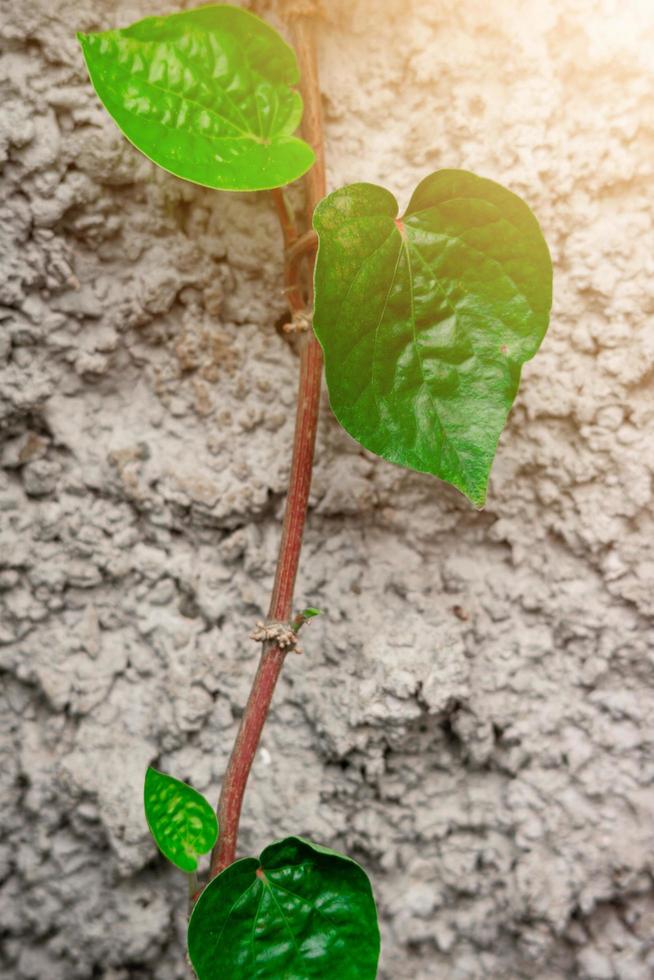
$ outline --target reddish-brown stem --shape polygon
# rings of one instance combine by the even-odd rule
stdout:
[[[292,40],[297,56],[301,80],[301,92],[304,104],[302,128],[303,136],[314,150],[316,158],[314,165],[305,176],[307,228],[311,228],[314,208],[326,194],[326,184],[322,111],[318,71],[312,22],[305,17],[299,16],[291,22]]]
[[[302,290],[301,281],[301,267],[304,260],[308,260],[312,271],[317,245],[317,233],[312,230],[300,236],[295,241],[286,251],[285,257],[284,272],[285,289],[288,305],[292,315],[292,321],[296,323],[302,320],[307,312],[306,303]]]
[[[290,618],[310,489],[322,374],[322,351],[313,333],[309,332],[303,339],[300,355],[300,375],[291,471],[278,560],[269,610],[269,619],[283,621]],[[246,784],[285,655],[277,646],[268,644],[264,648],[224,778],[218,808],[220,836],[211,858],[210,879],[235,860],[239,821]],[[305,179],[309,220],[317,203],[325,195],[325,176],[318,76],[311,25],[302,17],[292,23],[291,28],[301,73],[304,104],[303,136],[315,149],[316,163]],[[286,246],[293,244],[287,241],[289,215],[283,197],[276,199]],[[285,210],[279,211],[279,199]]]
[[[286,265],[288,270],[288,274],[291,279],[297,279],[300,265],[303,259],[314,254],[318,246],[318,242],[317,233],[312,229],[299,236],[296,240],[286,251]]]
[[[276,209],[283,235],[285,248],[289,248],[295,241],[298,237],[298,232],[295,223],[293,215],[288,205],[282,188],[274,188],[271,193]]]
[[[315,236],[315,232],[310,232],[300,236],[295,221],[284,194],[282,188],[275,188],[271,192],[276,209],[284,241],[284,284],[287,303],[293,317],[305,311],[305,303],[300,283],[300,267],[302,260],[313,247],[312,241],[307,239],[308,234]]]

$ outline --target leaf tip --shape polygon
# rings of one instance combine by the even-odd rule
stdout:
[[[488,487],[487,483],[484,483],[484,485],[467,488],[460,488],[464,495],[477,511],[483,510],[486,504]]]
[[[469,498],[474,507],[479,511],[483,510],[485,506],[487,498],[487,485],[482,489],[472,494]]]

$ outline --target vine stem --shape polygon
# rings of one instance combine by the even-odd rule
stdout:
[[[290,617],[309,498],[318,415],[322,369],[322,350],[310,330],[301,340],[299,385],[291,471],[274,584],[269,609],[269,619],[286,622]],[[265,644],[224,777],[217,811],[220,829],[219,840],[211,856],[210,880],[235,860],[238,831],[243,798],[249,774],[286,654],[274,644]],[[309,228],[314,208],[326,193],[324,153],[319,82],[312,26],[305,17],[299,16],[290,23],[292,39],[299,63],[304,111],[302,129],[303,137],[314,149],[317,161],[305,177],[307,218]],[[274,197],[286,246],[293,244],[295,230],[282,194]]]

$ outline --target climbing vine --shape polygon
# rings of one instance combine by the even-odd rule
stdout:
[[[148,826],[162,854],[189,876],[191,914],[188,929],[188,954],[199,980],[329,977],[333,980],[374,980],[381,945],[372,888],[364,870],[349,858],[298,836],[271,843],[258,857],[235,858],[243,793],[285,654],[298,650],[298,634],[317,609],[292,615],[292,599],[309,496],[323,362],[331,406],[336,418],[360,444],[390,462],[434,475],[458,488],[477,507],[483,506],[498,440],[518,389],[522,364],[535,355],[548,327],[552,277],[550,257],[535,217],[521,199],[495,182],[455,168],[429,174],[420,182],[401,218],[395,197],[385,188],[359,182],[326,194],[318,78],[310,19],[311,3],[287,11],[293,47],[255,15],[231,5],[213,5],[140,21],[125,29],[78,35],[94,90],[126,138],[158,165],[178,177],[221,191],[272,191],[285,247],[284,283],[293,326],[300,334],[300,373],[291,475],[274,586],[267,619],[257,624],[251,636],[263,644],[261,657],[224,779],[217,812],[199,793],[175,778],[148,767],[143,797]],[[305,177],[307,223],[299,229],[281,187]],[[198,884],[198,858],[212,850],[208,881]],[[311,288],[302,287],[302,266],[313,272]]]

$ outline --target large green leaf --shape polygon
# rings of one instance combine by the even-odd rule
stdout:
[[[215,812],[206,799],[190,786],[168,775],[148,767],[144,788],[144,804],[147,823],[154,839],[162,853],[181,870],[189,873],[197,870],[197,856],[211,850],[218,836],[218,826]]]
[[[308,145],[293,136],[302,116],[302,98],[292,87],[299,77],[295,53],[270,26],[251,13],[229,5],[212,5],[161,17],[148,17],[123,30],[78,35],[94,90],[125,136],[151,160],[175,175],[203,185],[224,190],[258,190],[280,186],[301,176],[314,162],[314,153]]]
[[[291,837],[266,847],[259,860],[248,858],[237,861],[212,880],[200,895],[189,922],[188,945],[190,958],[199,980],[239,980],[259,978],[274,980],[303,980],[314,977],[330,980],[375,980],[380,943],[375,904],[368,878],[361,867],[346,857],[297,837]]]
[[[354,184],[327,196],[313,215],[320,241],[315,274],[314,329],[325,353],[326,375],[332,409],[344,428],[369,450],[393,462],[440,477],[461,490],[477,507],[484,504],[489,473],[502,429],[519,385],[521,365],[535,354],[547,329],[551,299],[552,269],[548,250],[533,213],[521,199],[492,181],[458,170],[443,170],[420,182],[402,219],[397,221],[397,201],[387,190],[370,184]]]

